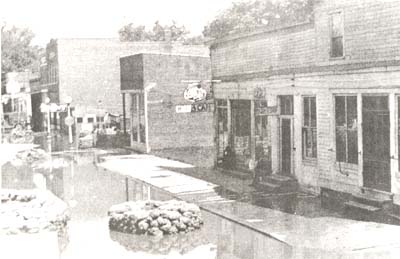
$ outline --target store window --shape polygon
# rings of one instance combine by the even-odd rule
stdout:
[[[303,97],[303,115],[302,138],[302,151],[303,159],[312,158],[317,158],[317,131],[316,108],[316,97]]]
[[[132,120],[131,128],[132,140],[135,142],[145,143],[146,139],[145,130],[145,118],[144,99],[144,95],[143,93],[139,93],[137,94],[133,94],[131,95],[132,99],[131,106],[131,122]]]
[[[263,100],[261,101],[255,101],[255,112],[256,130],[255,135],[260,137],[261,139],[265,139],[267,136],[267,128],[268,120],[267,109],[268,109],[267,105],[267,101]]]
[[[330,53],[332,58],[341,57],[344,55],[344,50],[343,37],[344,33],[343,24],[343,13],[341,12],[335,12],[337,13],[332,13],[330,18],[331,22],[331,30],[330,28],[331,36],[331,49]]]
[[[281,95],[283,96],[279,96],[279,100],[280,112],[281,115],[293,115],[293,95]]]
[[[357,96],[335,96],[335,118],[336,140],[336,161],[340,162],[344,162],[354,164],[358,164],[358,144],[357,121]]]
[[[268,118],[269,118],[267,100],[257,100],[254,102],[255,114],[255,150],[256,160],[258,161],[262,158],[266,158],[270,160],[271,149],[270,140],[270,134],[268,126]]]

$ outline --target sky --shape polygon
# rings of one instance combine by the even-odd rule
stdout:
[[[33,44],[44,46],[49,42],[51,38],[105,38],[118,37],[118,30],[124,25],[132,22],[138,25],[145,25],[147,29],[151,29],[155,21],[159,20],[161,24],[168,24],[173,20],[189,29],[193,35],[197,35],[201,34],[203,27],[222,11],[230,6],[233,0],[4,0],[0,2],[0,21],[2,25],[6,24],[6,26],[14,25],[18,27],[28,27],[36,34]]]

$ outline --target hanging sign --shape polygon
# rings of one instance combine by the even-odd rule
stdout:
[[[184,91],[184,99],[191,102],[197,102],[205,100],[207,95],[207,91],[206,90],[202,88],[200,83],[195,83],[193,84],[189,84],[187,88]]]

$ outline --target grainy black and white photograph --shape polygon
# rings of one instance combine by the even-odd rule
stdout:
[[[4,0],[0,5],[1,49],[0,162],[0,259],[85,259],[89,258],[136,259],[227,259],[400,258],[400,0],[51,0]]]

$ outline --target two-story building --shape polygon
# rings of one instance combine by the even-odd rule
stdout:
[[[72,98],[71,104],[75,118],[77,129],[83,124],[103,123],[107,114],[122,116],[122,108],[125,95],[120,93],[120,67],[119,58],[140,53],[157,53],[191,55],[208,55],[209,51],[207,47],[187,45],[179,42],[122,42],[118,39],[109,38],[99,39],[62,38],[49,41],[46,48],[46,57],[41,69],[41,80],[39,85],[33,89],[32,94],[34,118],[41,118],[39,106],[48,97],[51,103],[64,104],[67,96]],[[55,112],[50,114],[53,127],[64,127],[65,112],[59,113]]]
[[[242,34],[232,34],[211,43],[212,79],[221,81],[212,85],[216,102],[217,161],[222,160],[227,147],[233,151],[236,169],[247,170],[254,160],[258,160],[261,154],[271,161],[273,174],[294,178],[302,185],[318,191],[322,190],[324,196],[331,191],[354,196],[364,195],[400,204],[400,133],[399,129],[400,87],[400,1],[392,0],[384,1],[364,0],[358,1],[332,0],[315,0],[313,20],[281,28],[259,30]],[[256,149],[265,151],[257,154]]]

